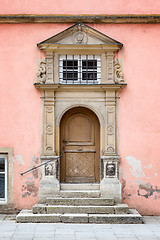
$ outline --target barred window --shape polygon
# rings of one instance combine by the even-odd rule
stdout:
[[[0,202],[3,202],[7,200],[7,156],[5,155],[0,155]]]
[[[101,59],[100,55],[60,55],[59,62],[59,69],[60,83],[65,84],[96,84],[100,83],[101,79]]]

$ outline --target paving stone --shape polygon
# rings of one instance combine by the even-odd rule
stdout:
[[[32,240],[33,238],[33,236],[29,235],[15,235],[11,238],[14,240],[16,239],[27,240]]]
[[[38,232],[34,234],[34,237],[37,238],[42,238],[47,237],[45,238],[50,238],[54,237],[55,233],[50,233],[46,232],[42,233],[43,232],[39,233]]]
[[[138,235],[136,235],[136,236],[138,240],[157,240],[157,237],[154,235],[152,235],[154,234],[150,235],[145,234],[140,236]]]
[[[93,237],[86,237],[82,236],[84,237],[78,236],[77,235],[76,240],[97,240],[97,238]]]
[[[51,236],[53,237],[37,237],[39,238],[35,237],[32,239],[34,240],[55,240],[55,237]]]
[[[117,240],[116,236],[114,234],[110,235],[104,234],[106,235],[96,235],[96,239],[99,240]]]
[[[73,229],[77,226],[79,226],[79,224],[75,224],[77,225],[71,223],[67,224],[68,223],[59,223],[55,224],[55,229]],[[80,225],[82,225],[81,223]]]
[[[137,240],[137,237],[135,236],[132,237],[128,236],[127,237],[123,236],[124,237],[117,237],[117,240]]]
[[[70,234],[74,234],[74,229],[56,229],[55,232],[55,234],[68,234],[66,235]]]
[[[59,234],[55,235],[55,240],[77,240],[75,236],[76,235],[70,235],[72,234],[66,235],[62,234]]]

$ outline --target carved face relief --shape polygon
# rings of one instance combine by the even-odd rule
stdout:
[[[109,176],[115,176],[115,164],[111,163],[108,163],[106,166],[106,175]]]
[[[49,163],[50,164],[46,164],[45,167],[45,175],[48,176],[49,175],[53,175],[53,165]]]

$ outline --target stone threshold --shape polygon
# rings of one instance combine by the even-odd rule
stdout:
[[[69,184],[71,183],[64,184],[66,183],[62,184],[61,182],[60,187],[60,189],[63,190],[100,190],[100,184],[94,184],[96,183],[90,184],[86,183],[82,184],[84,183],[78,184],[73,183]]]

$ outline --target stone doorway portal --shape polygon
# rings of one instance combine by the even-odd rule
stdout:
[[[99,121],[97,117],[94,112],[86,108],[82,107],[76,107],[67,111],[62,118],[60,126],[60,143],[61,151],[63,154],[60,165],[61,166],[60,173],[60,179],[62,183],[94,183],[100,181],[100,126]]]

